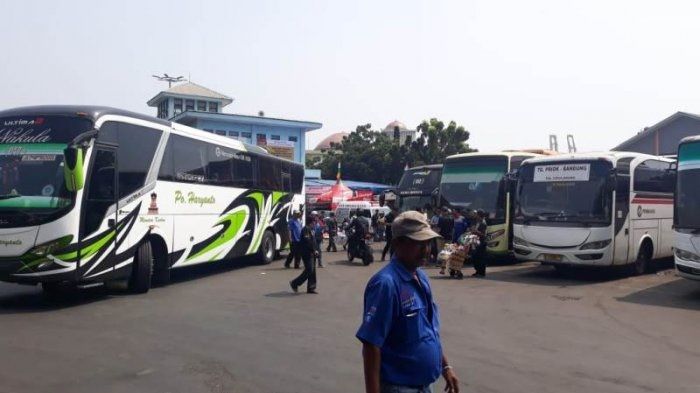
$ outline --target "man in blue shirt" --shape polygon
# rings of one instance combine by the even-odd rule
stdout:
[[[445,390],[449,393],[459,393],[458,380],[444,354],[440,341],[438,308],[434,302],[428,278],[419,267],[429,261],[431,240],[440,236],[433,231],[423,214],[409,210],[398,216],[392,224],[393,243],[395,252],[391,262],[372,277],[365,290],[363,321],[356,335],[363,344],[363,353],[366,393],[427,393],[432,391],[431,386],[442,374],[447,386]]]
[[[285,262],[285,267],[289,269],[292,259],[294,259],[294,266],[296,270],[300,267],[300,263],[301,255],[299,251],[299,247],[301,239],[302,224],[300,219],[302,214],[297,211],[294,211],[292,217],[288,224],[290,235],[290,251]]]

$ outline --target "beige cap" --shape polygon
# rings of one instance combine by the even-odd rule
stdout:
[[[401,214],[392,222],[392,236],[396,238],[404,236],[417,241],[424,241],[441,237],[439,234],[430,229],[430,226],[427,220],[423,214],[416,211],[407,211]]]

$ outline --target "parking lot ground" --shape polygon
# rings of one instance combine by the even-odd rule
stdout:
[[[283,268],[280,260],[270,265],[220,264],[174,272],[172,285],[154,289],[146,295],[130,295],[116,289],[90,288],[61,300],[45,299],[39,288],[0,283],[0,392],[359,392],[363,390],[360,343],[353,337],[361,319],[363,288],[370,276],[387,262],[377,262],[367,267],[344,261],[344,253],[324,253],[327,267],[318,271],[320,295],[292,294],[287,282],[301,271]],[[619,273],[591,272],[560,277],[552,268],[528,263],[490,267],[486,279],[452,280],[439,275],[436,268],[427,268],[441,312],[443,345],[462,382],[464,392],[700,392],[700,283],[679,279],[671,268],[640,277],[628,277]],[[443,383],[439,381],[434,391],[442,391]]]

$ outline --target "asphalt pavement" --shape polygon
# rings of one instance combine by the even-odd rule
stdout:
[[[360,392],[364,389],[360,345],[354,335],[361,319],[364,284],[385,262],[376,262],[369,266],[344,261],[344,253],[324,253],[327,267],[318,271],[318,295],[291,292],[287,282],[301,271],[283,268],[281,260],[262,267],[247,262],[214,264],[173,272],[173,284],[153,289],[146,295],[130,295],[117,288],[90,288],[57,301],[43,297],[40,288],[0,283],[0,392]],[[617,272],[583,271],[562,278],[552,268],[527,263],[490,267],[485,279],[452,280],[439,275],[437,269],[427,268],[442,315],[442,338],[445,351],[461,380],[463,392],[700,392],[700,284],[676,277],[672,268],[636,278]],[[435,392],[442,391],[442,380],[435,385]]]

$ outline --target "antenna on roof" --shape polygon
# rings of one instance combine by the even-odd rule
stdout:
[[[558,145],[557,136],[553,134],[550,134],[549,136],[549,140],[550,150],[558,152]]]
[[[567,136],[567,140],[568,148],[569,153],[576,153],[577,151],[576,145],[574,140],[574,136],[572,134],[568,134]]]
[[[175,82],[180,82],[184,80],[184,77],[182,76],[173,77],[168,75],[169,74],[165,73],[161,76],[157,75],[152,75],[152,76],[160,81],[164,81],[168,82],[169,88],[172,87],[172,83]]]

